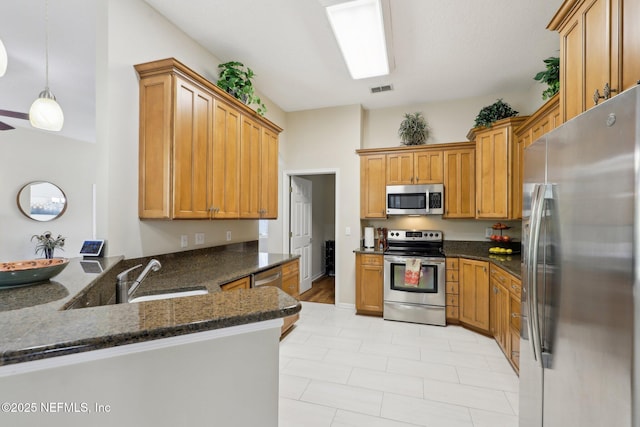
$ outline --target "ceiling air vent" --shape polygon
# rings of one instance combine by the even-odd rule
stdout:
[[[371,92],[371,93],[376,94],[374,93],[379,93],[393,90],[393,89],[392,85],[384,85],[382,86],[374,87],[370,88]]]

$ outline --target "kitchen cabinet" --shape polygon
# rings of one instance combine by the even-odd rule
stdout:
[[[223,219],[239,217],[240,154],[240,114],[228,105],[216,100],[214,117],[213,159],[213,171],[211,217]]]
[[[490,325],[489,312],[489,262],[474,260],[464,258],[460,258],[459,263],[459,319],[461,323],[475,328],[488,334]]]
[[[560,111],[562,120],[566,121],[595,105],[594,97],[605,96],[605,85],[611,89],[610,97],[635,85],[640,78],[640,32],[637,24],[640,20],[640,4],[635,0],[565,0],[546,28],[559,32],[560,38]]]
[[[518,201],[522,200],[522,187],[518,173],[513,173],[520,168],[519,162],[522,157],[521,151],[523,148],[515,136],[514,130],[522,124],[528,117],[524,116],[504,119],[497,121],[489,128],[475,128],[470,133],[475,134],[476,148],[476,219],[518,219],[521,215],[521,209],[514,207],[514,203],[519,206]]]
[[[139,154],[139,218],[144,219],[218,219],[246,217],[277,218],[278,134],[283,130],[175,59],[170,58],[134,66],[139,76],[140,117]],[[242,143],[241,136],[241,117],[247,117],[259,126],[261,147],[258,172],[259,192],[258,212],[253,216],[241,216],[240,211]]]
[[[299,259],[297,259],[282,265],[282,290],[298,300],[300,296],[299,291]]]
[[[281,269],[282,273],[282,290],[298,300],[300,298],[299,289],[299,258],[282,265]],[[283,335],[290,330],[293,325],[299,318],[299,313],[285,318],[283,320],[283,325],[281,329],[281,335]]]
[[[519,350],[521,301],[521,280],[508,273],[499,267],[491,265],[490,282],[492,290],[490,304],[491,332],[505,355],[517,372],[519,365]]]
[[[502,271],[491,265],[490,290],[490,332],[504,353],[507,355],[509,354],[509,344],[510,338],[509,334],[510,316],[510,298],[508,290],[503,282],[508,283],[508,278],[501,274]]]
[[[399,185],[418,184],[439,183],[443,182],[443,151],[419,151],[411,152],[403,151],[405,152],[387,154],[386,159],[386,185]]]
[[[356,253],[356,313],[363,314],[382,316],[383,312],[383,255],[379,254],[368,254]]]
[[[475,218],[476,211],[475,206],[475,149],[474,144],[469,148],[467,148],[443,151],[444,166],[445,212],[442,218]]]
[[[239,170],[240,178],[239,192],[240,218],[265,219],[277,219],[278,159],[278,139],[277,135],[264,128],[256,121],[243,115],[241,119],[240,144],[240,165]]]
[[[446,322],[455,324],[459,323],[459,258],[446,257],[446,267],[445,271],[446,277],[445,285],[446,291]]]
[[[250,276],[247,276],[240,279],[221,285],[220,288],[224,291],[229,291],[239,289],[249,289],[250,287]]]
[[[372,154],[370,155],[361,155],[360,160],[360,214],[361,218],[386,218],[386,184],[385,180],[386,162],[386,156],[383,154]]]

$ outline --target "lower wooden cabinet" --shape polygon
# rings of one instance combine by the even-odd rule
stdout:
[[[491,332],[507,358],[513,366],[517,372],[519,367],[520,327],[521,299],[521,281],[504,270],[492,264],[490,281],[492,291],[490,301]]]
[[[246,277],[227,283],[220,286],[220,287],[223,291],[227,291],[239,289],[249,289],[250,287],[250,278],[251,277],[247,276]]]
[[[364,314],[382,316],[383,312],[383,255],[377,254],[368,254],[356,253],[356,310],[358,314]]]
[[[299,298],[299,259],[294,260],[282,265],[282,290],[298,300]],[[284,335],[294,324],[299,318],[299,314],[294,314],[296,315],[289,316],[283,319],[284,322],[281,330],[281,334]]]
[[[485,261],[481,261],[461,258],[459,262],[459,318],[460,322],[466,325],[471,326],[483,332],[488,333],[490,328],[489,303],[489,263]]]
[[[446,280],[445,284],[446,290],[446,322],[455,324],[459,323],[459,258],[446,258],[446,268],[445,272],[446,276]]]
[[[282,290],[284,291],[293,297],[299,300],[299,260],[297,259],[282,265]]]

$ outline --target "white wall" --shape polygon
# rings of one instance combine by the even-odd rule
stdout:
[[[359,204],[359,158],[354,151],[361,147],[361,127],[362,111],[359,105],[345,106],[287,113],[287,143],[282,152],[285,170],[301,170],[336,169],[336,195],[337,199],[336,210],[336,303],[355,304],[355,266],[353,250],[359,246],[360,233]],[[346,235],[346,227],[351,228],[351,235]]]

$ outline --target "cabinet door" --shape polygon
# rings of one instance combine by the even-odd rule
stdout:
[[[184,80],[176,77],[176,101],[173,160],[174,168],[173,217],[181,219],[202,218],[208,218],[210,213],[211,175],[211,160],[213,109],[214,101],[211,94]]]
[[[381,255],[368,255],[356,254],[356,308],[358,313],[382,315],[383,309],[383,264]]]
[[[216,99],[214,115],[213,162],[213,171],[212,218],[239,218],[239,198],[238,194],[240,166],[240,114],[234,109]]]
[[[360,211],[361,218],[386,218],[386,186],[385,182],[386,160],[386,155],[362,155],[360,159],[360,192],[361,196]]]
[[[260,171],[260,218],[265,219],[277,219],[278,211],[278,135],[263,127],[260,144],[261,146],[260,154],[261,158]]]
[[[509,308],[509,292],[505,287],[493,280],[491,280],[490,309],[490,316],[491,332],[499,345],[507,357],[509,357],[509,346],[508,342],[509,338],[509,319],[510,315]]]
[[[171,194],[171,180],[172,122],[173,113],[172,102],[172,77],[168,75],[156,75],[140,79],[140,129],[139,152],[139,187],[138,214],[140,218],[159,219],[169,219],[172,214],[170,194]]]
[[[509,190],[508,182],[509,174],[509,127],[504,127],[499,129],[483,131],[477,135],[476,144],[476,200],[477,218],[508,218],[509,212],[508,198]]]
[[[476,213],[475,204],[475,149],[460,149],[458,150],[447,150],[443,152],[444,162],[445,211],[444,217],[449,218],[474,218]]]
[[[402,153],[386,154],[386,185],[399,185],[414,184],[414,158],[413,153]]]
[[[443,183],[443,151],[421,151],[414,153],[414,159],[413,174],[415,178],[413,183],[416,184]]]
[[[460,321],[467,324],[488,332],[490,327],[489,316],[489,289],[488,266],[488,262],[465,259],[460,259],[459,290],[459,307]]]
[[[611,49],[613,24],[618,25],[611,21],[612,5],[612,0],[586,0],[567,22],[560,31],[561,43],[560,55],[561,61],[560,67],[561,73],[560,82],[562,119],[566,121],[573,117],[590,108],[594,105],[593,96],[596,88],[602,96],[605,83],[609,83],[614,89],[618,89],[618,80],[612,82],[611,68],[612,64]]]
[[[248,117],[242,116],[241,124],[240,165],[239,214],[241,218],[260,218],[260,170],[261,148],[261,128],[259,124]]]

